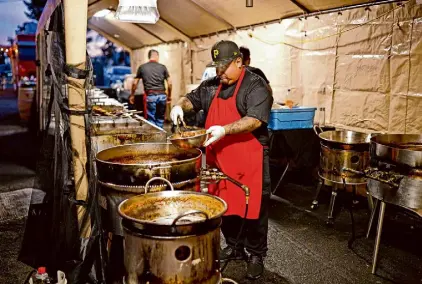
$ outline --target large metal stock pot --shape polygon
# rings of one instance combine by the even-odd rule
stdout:
[[[369,164],[369,144],[371,136],[372,135],[352,131],[342,130],[338,131],[327,131],[318,134],[321,142],[320,166],[319,177],[334,183],[343,183],[343,176],[347,184],[357,185],[360,184],[366,184],[366,179],[360,175],[348,172],[343,172],[342,169],[347,168],[353,169],[359,171],[364,171]]]
[[[98,178],[103,184],[107,184],[117,190],[130,191],[134,188],[138,192],[142,192],[147,181],[154,177],[162,177],[168,180],[172,183],[180,183],[195,180],[199,176],[201,163],[201,151],[197,149],[181,150],[169,143],[139,143],[114,147],[102,151],[97,154],[96,159]]]
[[[109,148],[98,153],[96,157],[96,164],[99,183],[101,186],[101,193],[100,204],[107,212],[109,219],[105,224],[110,232],[122,236],[123,230],[121,223],[121,219],[117,212],[117,206],[124,200],[133,196],[144,193],[147,181],[154,177],[160,177],[165,178],[170,181],[173,187],[179,190],[196,190],[199,186],[199,178],[201,162],[201,151],[197,149],[185,150],[181,150],[169,143],[140,143]],[[167,184],[161,181],[157,181],[150,188],[152,192],[165,190]]]
[[[220,198],[203,193],[183,191],[164,191],[162,192],[148,193],[136,196],[122,202],[119,206],[119,214],[122,215],[125,240],[125,265],[127,273],[126,283],[131,284],[139,283],[182,284],[198,283],[211,284],[221,283],[221,274],[219,268],[218,255],[220,244],[220,232],[221,218],[227,209],[226,203]]]
[[[371,194],[378,199],[407,208],[414,209],[422,209],[422,135],[398,134],[391,134],[389,135],[379,135],[371,139],[370,151],[371,155],[371,166],[370,170],[368,188]]]

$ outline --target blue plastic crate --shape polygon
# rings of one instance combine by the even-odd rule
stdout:
[[[301,129],[305,129],[312,128],[313,126],[314,119],[316,108],[312,107],[294,107],[291,109],[277,109],[271,110],[270,118],[268,126],[269,129],[274,130]]]

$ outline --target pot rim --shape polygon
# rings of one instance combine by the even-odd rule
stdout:
[[[373,134],[369,134],[361,132],[354,131],[348,130],[329,130],[331,131],[326,131],[322,132],[318,135],[321,140],[324,141],[331,143],[341,144],[346,145],[369,145]],[[355,133],[359,135],[366,136],[366,139],[369,141],[361,142],[352,142],[350,143],[341,141],[333,140],[323,137],[322,135],[326,133],[349,133],[347,132]]]
[[[381,139],[384,137],[403,137],[407,136],[408,137],[412,137],[422,139],[422,135],[416,134],[386,134],[382,135],[371,137],[370,141],[372,145],[380,147],[385,147],[391,149],[395,149],[400,151],[404,151],[406,153],[418,153],[422,151],[417,151],[406,148],[401,148],[398,146],[394,146],[394,145],[379,141]]]
[[[224,200],[217,196],[211,195],[206,193],[187,191],[162,191],[160,192],[148,193],[136,196],[126,199],[119,204],[117,209],[118,213],[122,218],[139,224],[152,226],[165,227],[192,226],[190,225],[201,224],[211,220],[215,220],[222,217],[226,213],[227,209],[227,204]],[[154,197],[162,195],[166,197],[172,197],[180,195],[196,195],[210,197],[215,199],[219,201],[223,204],[224,210],[218,214],[208,219],[186,223],[178,225],[158,224],[154,222],[150,221],[137,219],[129,216],[123,213],[121,209],[122,206],[131,199],[136,197],[145,199],[149,197]]]
[[[184,151],[199,151],[198,155],[192,158],[187,159],[178,161],[171,161],[152,163],[118,163],[107,161],[108,160],[99,159],[98,156],[102,153],[112,149],[116,149],[124,147],[127,147],[135,145],[170,145],[175,148],[180,150],[171,143],[132,143],[130,144],[120,145],[108,148],[101,151],[97,153],[95,158],[96,162],[99,162],[105,164],[121,166],[145,166],[152,167],[162,165],[173,165],[181,163],[184,163],[197,160],[199,158],[201,158],[202,154],[201,150],[196,148],[192,149],[188,149]]]
[[[199,134],[193,135],[195,136],[183,137],[178,137],[176,138],[173,136],[177,135],[176,133],[169,136],[168,139],[171,141],[185,140],[190,139],[197,138],[199,137],[208,135],[205,129],[202,129],[198,130],[193,130],[188,132],[199,132]],[[202,133],[201,132],[205,131],[206,132]]]

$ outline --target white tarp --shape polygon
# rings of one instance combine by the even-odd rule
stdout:
[[[215,42],[224,39],[229,39],[250,48],[251,52],[252,65],[262,69],[270,81],[274,91],[275,101],[284,101],[287,90],[291,88],[291,93],[295,102],[305,106],[325,107],[326,122],[338,127],[369,132],[422,133],[422,7],[413,0],[402,6],[395,4],[376,6],[366,9],[362,8],[346,11],[341,14],[334,13],[304,20],[289,19],[263,27],[216,35],[195,40],[193,45],[180,44],[160,45],[155,48],[161,51],[160,61],[166,65],[174,81],[174,90],[173,103],[186,92],[186,84],[198,84],[210,59],[210,49]],[[134,67],[146,61],[146,53],[149,47],[134,52]],[[190,72],[191,66],[190,58],[192,58],[192,81]]]

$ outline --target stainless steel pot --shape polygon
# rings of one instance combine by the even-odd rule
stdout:
[[[319,133],[315,127],[314,129],[321,141],[320,164],[319,176],[323,179],[335,183],[343,184],[343,176],[345,179],[345,183],[353,185],[366,184],[366,178],[360,175],[350,172],[343,172],[343,168],[348,168],[359,171],[365,170],[369,164],[369,145],[371,134],[368,134],[345,130],[333,131],[328,131]]]
[[[199,149],[181,150],[169,143],[140,143],[109,148],[98,153],[96,157],[96,162],[98,178],[101,189],[100,204],[107,212],[109,219],[106,223],[112,233],[121,236],[123,235],[122,221],[118,213],[118,205],[124,200],[133,196],[144,193],[146,183],[153,177],[162,177],[169,180],[174,188],[181,190],[195,190],[199,188],[199,177],[202,153]],[[166,190],[167,185],[161,181],[153,183],[150,191],[154,192]]]
[[[415,176],[403,176],[398,187],[394,187],[380,181],[372,179],[369,179],[368,184],[368,189],[371,195],[376,198],[385,202],[397,205],[408,209],[412,209],[416,210],[422,208],[422,176],[417,177]]]
[[[365,174],[370,178],[368,186],[370,193],[375,197],[386,202],[412,209],[418,209],[422,208],[422,135],[397,134],[389,135],[379,135],[371,139],[370,151],[371,155],[371,168]]]
[[[360,151],[358,150],[368,151],[370,142],[371,134],[367,134],[353,131],[341,130],[336,131],[329,131],[323,132],[318,135],[321,140],[321,144],[331,148],[338,149],[349,150],[353,150]]]
[[[396,134],[392,134],[388,135],[379,135],[375,137],[371,138],[371,157],[379,160],[388,161],[397,164],[401,164],[406,166],[418,168],[422,168],[422,135]]]
[[[319,173],[320,177],[331,182],[342,184],[344,176],[346,184],[357,185],[362,184],[366,184],[366,178],[356,174],[349,172],[343,172],[343,168],[347,168],[356,170],[361,171],[365,169],[369,164],[369,151],[361,151],[343,150],[333,149],[323,145],[321,145],[320,163],[320,169]]]
[[[372,274],[376,273],[379,248],[384,217],[387,203],[394,204],[412,210],[421,216],[422,202],[422,135],[396,134],[381,135],[371,138],[370,150],[371,158],[371,164],[364,174],[369,180],[368,185],[368,189],[371,195],[375,197],[377,201],[371,215],[368,229],[367,236],[370,234],[378,204],[381,203],[379,214],[376,240],[374,250],[372,268]]]
[[[199,149],[181,150],[169,143],[139,143],[114,147],[99,152],[96,157],[96,162],[99,181],[116,190],[136,192],[143,191],[147,181],[153,177],[159,176],[167,179],[174,183],[181,183],[191,180],[195,180],[198,176],[200,172],[201,160],[202,153]]]
[[[130,228],[140,233],[149,235],[172,236],[179,236],[197,234],[205,232],[220,225],[222,216],[227,209],[226,203],[221,199],[217,197],[203,193],[184,191],[163,191],[135,196],[124,201],[118,206],[118,211],[123,219],[123,223],[125,227]]]
[[[220,198],[203,193],[179,191],[149,193],[133,197],[121,203],[119,207],[119,212],[123,219],[125,242],[125,265],[127,272],[126,282],[130,284],[149,283],[171,284],[176,283],[197,283],[216,284],[221,282],[218,257],[220,242],[220,234],[221,216],[227,211],[227,204]]]

